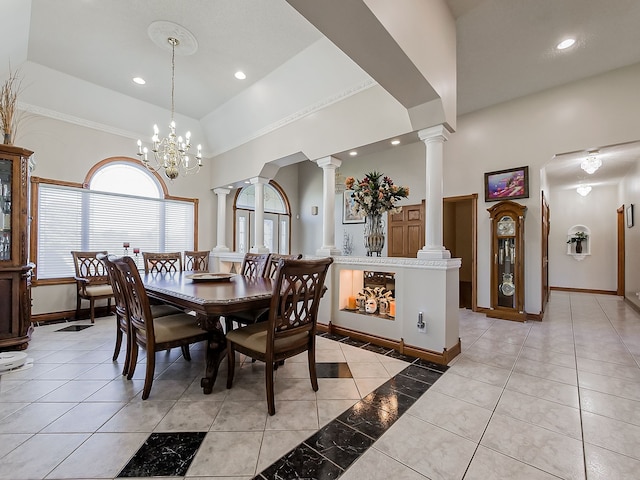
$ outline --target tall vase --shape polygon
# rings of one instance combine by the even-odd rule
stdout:
[[[367,256],[373,256],[374,252],[379,257],[384,246],[385,236],[383,223],[381,215],[368,215],[366,219],[364,231],[364,241]]]
[[[579,239],[577,239],[575,248],[576,254],[581,254],[582,252],[582,241]]]

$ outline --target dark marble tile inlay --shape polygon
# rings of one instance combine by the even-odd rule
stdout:
[[[386,354],[387,356],[405,361],[410,363],[414,362],[417,358],[412,356],[402,354],[396,350],[392,350]]]
[[[347,362],[327,362],[325,363],[316,363],[316,372],[318,378],[352,378],[352,374]]]
[[[337,341],[339,342],[349,338],[349,337],[341,335],[334,334],[328,333],[322,333],[320,336],[327,338],[331,340]]]
[[[395,415],[400,416],[406,412],[408,408],[412,406],[416,399],[413,397],[403,394],[392,388],[389,382],[386,383],[363,398],[362,401],[373,405]]]
[[[346,425],[338,421],[332,421],[304,442],[306,444],[329,459],[343,469],[347,468],[374,443],[373,439]]]
[[[417,399],[432,385],[406,376],[401,373],[397,375],[381,386],[384,387],[388,385],[391,390],[411,397]]]
[[[363,347],[369,343],[355,339],[352,339],[348,337],[340,343],[343,343],[357,347]]]
[[[419,358],[413,363],[416,365],[433,370],[435,370],[443,373],[447,371],[449,367],[450,366],[437,364],[420,358]]]
[[[363,349],[377,353],[383,355],[390,353],[393,349],[388,348],[372,344],[367,344],[362,347]]]
[[[394,407],[394,399],[388,395],[385,400],[382,395],[376,395],[374,392],[365,397],[370,400],[363,400],[357,403],[339,416],[337,420],[355,429],[371,438],[373,440],[377,440],[401,415],[396,407]],[[413,403],[413,399],[406,397],[407,399]]]
[[[55,332],[65,332],[80,331],[93,326],[94,325],[70,325],[72,326],[65,327],[61,329],[55,330]]]
[[[426,368],[412,364],[399,373],[400,375],[424,382],[432,384],[442,376],[441,372],[436,371]]]
[[[139,450],[120,473],[117,477],[144,477],[167,476],[184,476],[207,432],[181,432],[179,433],[152,433]]]
[[[325,480],[336,479],[344,472],[339,467],[304,443],[303,443],[266,469],[259,475],[253,478],[256,480],[292,480],[296,479],[315,480]]]

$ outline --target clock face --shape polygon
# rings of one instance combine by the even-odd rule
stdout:
[[[508,216],[503,216],[500,220],[497,225],[497,232],[498,236],[515,236],[515,222],[512,218]]]

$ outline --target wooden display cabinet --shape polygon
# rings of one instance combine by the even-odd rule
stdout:
[[[526,313],[524,309],[524,220],[526,207],[512,201],[503,201],[488,209],[491,220],[492,249],[491,290],[491,309],[487,313],[488,317],[519,321],[526,321]]]
[[[0,149],[0,351],[9,350],[21,350],[27,347],[32,332],[31,319],[31,273],[34,266],[28,262],[29,161],[33,152],[23,148],[1,144]]]

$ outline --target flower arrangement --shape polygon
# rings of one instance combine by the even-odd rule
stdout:
[[[573,243],[585,241],[588,237],[588,236],[585,232],[579,231],[572,235],[566,243]]]
[[[4,133],[5,143],[10,143],[13,135],[15,135],[15,120],[17,104],[17,98],[21,88],[21,81],[18,72],[13,72],[9,71],[9,76],[0,87],[0,129]]]
[[[395,185],[390,178],[377,171],[372,171],[364,176],[363,180],[357,180],[353,177],[348,177],[345,182],[346,188],[353,191],[353,198],[359,212],[363,212],[366,216],[376,216],[388,211],[392,213],[397,213],[402,209],[394,204],[400,199],[408,197],[409,193],[409,187]]]

